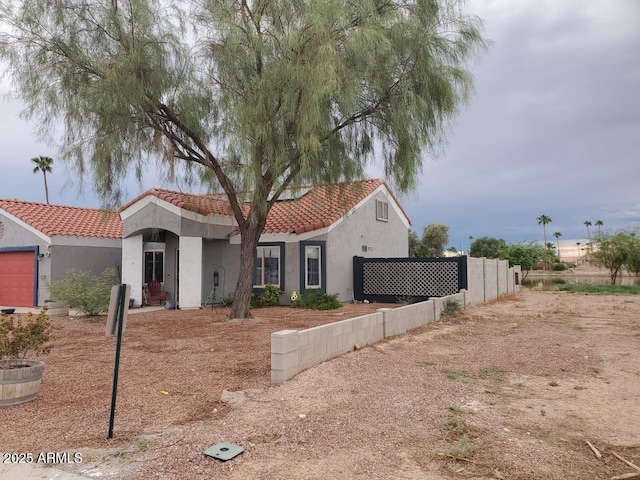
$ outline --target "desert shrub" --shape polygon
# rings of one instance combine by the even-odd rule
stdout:
[[[441,316],[447,316],[452,315],[456,313],[461,310],[461,306],[460,301],[451,299],[447,299],[444,303],[443,308],[441,312]]]
[[[120,284],[120,279],[115,268],[108,268],[102,272],[99,276],[94,276],[90,271],[80,272],[73,271],[69,272],[65,278],[61,280],[51,282],[49,286],[50,293],[53,300],[64,303],[70,308],[78,310],[85,315],[94,316],[107,311],[109,306],[110,296],[111,290],[114,285]]]
[[[396,296],[395,302],[402,305],[409,305],[415,303],[416,299],[413,296],[407,295]]]
[[[47,309],[45,306],[38,315],[34,315],[30,311],[27,315],[26,321],[15,319],[12,315],[0,314],[0,359],[7,358],[26,358],[28,352],[32,352],[37,355],[47,353],[51,349],[51,345],[45,345],[49,340],[52,329],[52,323],[50,318],[46,314]]]
[[[342,304],[337,298],[337,294],[327,294],[320,290],[307,290],[298,297],[300,298],[291,304],[294,306],[298,306],[304,308],[316,310],[327,310],[341,308]]]
[[[282,290],[278,286],[271,284],[266,284],[263,292],[252,296],[251,303],[251,307],[260,307],[275,306],[279,305],[280,299],[283,294]]]

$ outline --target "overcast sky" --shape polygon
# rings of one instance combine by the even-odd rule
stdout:
[[[400,198],[419,234],[428,223],[442,223],[450,226],[450,244],[467,250],[470,237],[494,236],[512,243],[543,238],[536,218],[543,213],[553,220],[547,228],[550,242],[552,232],[561,231],[563,241],[574,243],[587,237],[584,221],[603,220],[605,230],[640,227],[640,0],[471,0],[467,8],[485,21],[485,35],[495,43],[471,68],[475,75],[475,94],[469,107],[463,110],[449,132],[448,143],[439,159],[426,159],[417,191]],[[0,102],[0,174],[0,197],[44,202],[42,175],[32,174],[29,159],[40,154],[56,158],[57,147],[36,142],[32,125],[19,118],[20,103],[6,100]],[[68,185],[71,176],[59,161],[50,177],[50,203],[97,207],[101,205],[91,188],[90,180],[86,178],[83,193],[78,193],[78,181]],[[142,187],[130,182],[128,200],[150,186],[166,186],[150,176]]]

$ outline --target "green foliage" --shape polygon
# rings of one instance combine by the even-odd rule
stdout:
[[[52,282],[49,286],[51,298],[56,301],[64,303],[70,308],[78,310],[85,315],[94,316],[108,311],[111,290],[114,285],[120,284],[120,280],[115,268],[108,268],[98,276],[94,276],[90,271],[80,272],[73,271],[69,272],[65,278],[61,280]]]
[[[595,251],[591,253],[591,258],[594,263],[598,263],[609,269],[610,275],[611,283],[615,284],[617,278],[623,268],[636,273],[640,272],[640,241],[635,232],[621,231],[612,235],[598,235],[595,242],[596,246]]]
[[[52,345],[46,345],[50,338],[53,328],[51,319],[46,314],[47,309],[45,306],[37,316],[28,312],[26,321],[14,319],[14,315],[0,314],[0,359],[9,358],[19,358],[24,359],[30,351],[37,355],[49,353]]]
[[[292,302],[292,306],[316,310],[328,310],[340,308],[342,307],[342,303],[337,299],[337,294],[327,294],[320,290],[311,289],[306,291],[299,296],[298,300]]]
[[[567,268],[565,264],[563,263],[554,263],[552,266],[552,270],[555,271],[565,271]]]
[[[451,299],[447,299],[444,303],[441,313],[441,317],[452,315],[460,311],[462,308],[460,301]]]
[[[408,295],[401,295],[396,297],[395,301],[399,304],[404,305],[409,305],[415,303],[416,300],[415,297]]]
[[[503,253],[504,257],[508,258],[510,266],[520,265],[522,269],[523,273],[522,281],[524,281],[531,269],[532,269],[546,258],[548,253],[542,246],[534,242],[515,244],[507,246]]]
[[[482,20],[463,12],[464,1],[454,0],[417,1],[269,0],[258,2],[189,2],[149,0],[116,1],[34,0],[0,3],[0,57],[16,91],[26,105],[26,117],[37,121],[42,133],[58,136],[61,124],[67,147],[61,156],[74,162],[79,175],[92,171],[96,192],[111,204],[121,204],[123,178],[132,173],[141,178],[147,158],[159,159],[169,179],[180,173],[193,182],[199,180],[213,190],[223,189],[241,234],[241,262],[235,298],[248,300],[252,285],[252,254],[270,208],[287,187],[360,178],[371,161],[381,160],[384,171],[400,192],[413,189],[424,158],[440,149],[446,137],[446,128],[469,98],[473,81],[466,64],[487,45],[481,34]],[[235,301],[231,316],[248,317],[248,301]]]
[[[409,228],[408,237],[408,249],[409,257],[419,257],[420,240],[416,232],[410,229]]]
[[[475,257],[497,258],[504,259],[506,254],[507,244],[503,239],[498,239],[491,237],[481,237],[476,239],[471,243],[470,250],[470,256]]]
[[[251,299],[251,306],[255,308],[256,307],[262,307],[275,306],[279,305],[281,296],[283,295],[283,291],[276,285],[271,284],[267,284],[264,288],[263,292],[258,294],[254,294]]]
[[[557,284],[549,289],[564,291],[572,293],[604,294],[611,295],[636,295],[640,294],[640,285],[623,285],[601,284],[594,284],[583,282],[576,283],[571,283]]]
[[[445,246],[449,242],[449,237],[448,233],[449,227],[442,224],[429,224],[424,228],[422,238],[418,239],[417,234],[410,230],[409,235],[409,255],[412,257],[442,257]]]

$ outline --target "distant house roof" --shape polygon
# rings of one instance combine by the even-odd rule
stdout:
[[[25,223],[48,236],[71,236],[101,238],[122,238],[123,233],[121,220],[117,212],[96,209],[54,205],[15,200],[0,199],[0,208]]]
[[[382,179],[372,179],[309,187],[304,187],[287,192],[274,204],[269,213],[263,233],[292,233],[299,234],[327,227],[345,216],[350,210],[380,187],[384,185],[392,196],[391,191]],[[223,194],[197,195],[153,188],[145,192],[123,206],[121,211],[147,196],[151,195],[183,209],[206,216],[212,214],[233,216],[228,200]],[[249,204],[244,203],[242,209],[248,210]],[[394,199],[401,210],[403,207]],[[403,214],[408,217],[402,209]]]

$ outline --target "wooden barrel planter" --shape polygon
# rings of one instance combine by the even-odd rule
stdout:
[[[43,374],[44,363],[39,361],[19,359],[11,359],[7,360],[0,360],[0,407],[4,407],[17,405],[34,400],[36,397],[39,389]]]
[[[46,303],[47,309],[47,315],[52,317],[65,316],[69,316],[69,307],[63,303],[59,302],[54,302],[50,301]]]

